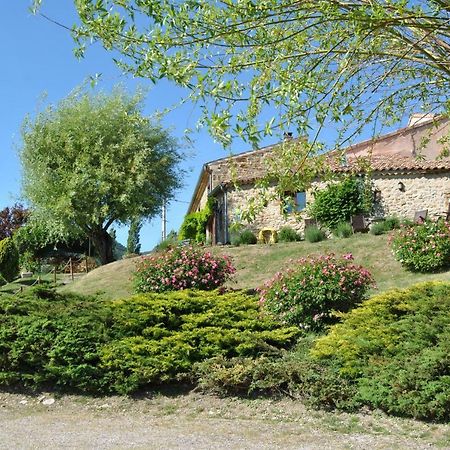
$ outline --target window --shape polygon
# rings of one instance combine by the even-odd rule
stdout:
[[[290,213],[303,211],[306,207],[306,194],[303,190],[302,192],[295,192],[297,193],[287,192],[285,193],[285,197],[283,203],[284,204],[283,208],[285,213]]]

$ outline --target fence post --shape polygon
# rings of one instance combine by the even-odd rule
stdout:
[[[87,274],[88,272],[88,258],[89,257],[85,256],[85,270]]]
[[[57,279],[57,268],[55,264],[54,271],[54,284],[56,287]]]
[[[70,270],[71,280],[74,281],[73,265],[72,258],[70,258],[69,261]]]

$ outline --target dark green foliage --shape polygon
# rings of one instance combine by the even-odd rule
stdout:
[[[10,282],[14,280],[18,276],[19,272],[19,254],[16,246],[12,238],[6,238],[0,241],[0,273],[6,281]]]
[[[313,203],[310,207],[310,213],[317,221],[330,229],[334,229],[342,222],[348,222],[351,216],[365,211],[365,187],[363,181],[353,177],[349,177],[339,182],[330,184],[325,188],[316,192]]]
[[[400,221],[397,217],[393,216],[390,216],[381,221],[373,223],[371,227],[370,228],[370,233],[374,235],[380,235],[398,228],[400,227]]]
[[[291,346],[299,332],[297,328],[282,327],[267,317],[261,317],[256,297],[237,292],[227,294],[186,291],[167,294],[146,294],[114,302],[57,293],[40,288],[19,296],[0,295],[0,386],[29,386],[34,388],[49,384],[60,388],[88,392],[107,392],[130,393],[148,385],[175,381],[190,374],[194,363],[217,356],[231,357],[255,357]]]
[[[311,225],[306,228],[304,234],[305,234],[305,238],[308,242],[313,243],[322,241],[326,239],[326,235],[324,231],[317,226],[315,225]]]
[[[196,365],[196,380],[202,389],[221,394],[238,394],[261,393],[269,394],[278,393],[299,397],[309,405],[350,410],[358,406],[355,402],[355,387],[350,382],[340,375],[336,367],[312,359],[309,354],[316,335],[312,334],[305,334],[299,338],[296,346],[293,350],[283,351],[254,358],[242,357],[226,358],[222,356],[209,359]]]
[[[293,242],[300,241],[301,239],[300,235],[295,230],[290,227],[284,227],[279,230],[277,235],[278,241],[279,242]]]
[[[129,254],[135,254],[139,255],[141,250],[140,237],[140,231],[142,227],[142,221],[138,219],[133,219],[131,222],[128,234],[127,243],[127,247],[126,252]]]
[[[406,225],[397,230],[392,241],[392,246],[393,252],[396,258],[403,266],[412,271],[423,272],[423,273],[437,271],[446,268],[450,266],[450,223],[441,220],[436,222],[426,221],[421,224]]]
[[[374,235],[381,235],[387,232],[388,230],[387,226],[385,221],[381,221],[379,222],[373,223],[370,228],[370,233]]]
[[[243,231],[242,232],[239,237],[240,243],[244,245],[252,245],[257,243],[257,237],[251,230],[247,229]]]
[[[96,299],[80,297],[68,294],[63,296],[42,288],[37,288],[19,296],[0,295],[0,384],[8,386],[22,385],[33,387],[50,384],[63,388],[79,390],[86,392],[96,392],[104,389],[105,370],[100,366],[99,348],[106,342],[108,333],[110,310],[104,303]]]
[[[353,233],[352,227],[351,227],[350,223],[346,222],[342,222],[337,225],[337,226],[333,232],[334,235],[339,238],[349,238]]]
[[[180,228],[178,236],[180,240],[190,240],[197,243],[205,243],[206,239],[206,227],[208,222],[213,215],[214,199],[210,197],[205,207],[200,211],[192,213],[186,215],[182,224]]]
[[[382,409],[393,414],[433,420],[450,420],[450,284],[436,282],[419,284],[408,289],[391,291],[374,297],[344,317],[343,322],[332,327],[328,335],[318,340],[313,350],[313,355],[320,361],[336,364],[342,376],[353,383],[357,390],[356,400],[363,404]]]
[[[384,221],[386,228],[386,230],[390,231],[396,229],[400,227],[400,220],[398,217],[394,216],[388,216],[390,217],[386,217]]]

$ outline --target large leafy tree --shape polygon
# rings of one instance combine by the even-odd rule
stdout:
[[[296,127],[300,134],[310,133],[311,151],[315,149],[320,131],[331,121],[339,132],[335,142],[342,144],[349,141],[367,124],[389,124],[413,109],[431,112],[448,113],[450,108],[448,98],[450,83],[450,7],[447,0],[117,0],[74,0],[81,23],[72,30],[79,45],[78,54],[82,55],[86,46],[93,38],[122,56],[116,60],[126,71],[155,81],[164,77],[190,90],[192,98],[208,104],[203,119],[214,135],[227,144],[234,135],[240,135],[256,142],[264,135],[279,129]]]
[[[67,229],[75,229],[90,237],[102,262],[107,263],[113,259],[112,250],[113,241],[107,231],[113,223],[127,223],[134,217],[151,218],[160,211],[162,201],[170,199],[180,184],[180,171],[178,165],[181,158],[175,141],[168,132],[141,114],[142,96],[138,94],[131,96],[117,88],[111,95],[100,93],[91,95],[82,91],[71,95],[57,105],[26,119],[23,126],[23,145],[20,152],[23,168],[23,184],[24,194],[34,209],[34,215],[51,222],[64,234]]]

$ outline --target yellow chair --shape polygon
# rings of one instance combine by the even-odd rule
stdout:
[[[268,228],[264,228],[259,231],[258,236],[258,243],[263,244],[273,244],[277,242],[277,231],[274,229]]]

